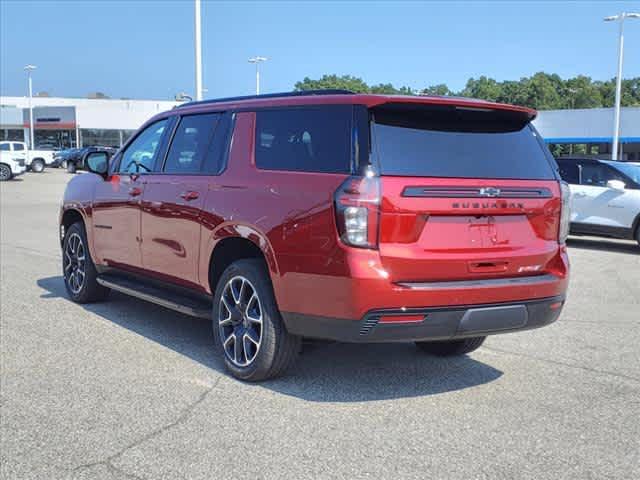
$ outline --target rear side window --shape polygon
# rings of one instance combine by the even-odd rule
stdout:
[[[349,173],[351,168],[351,139],[352,107],[347,105],[257,111],[256,116],[256,128],[255,157],[256,165],[259,169],[315,172],[326,173]]]
[[[10,147],[9,143],[3,143],[5,144],[0,144],[0,151],[10,151]]]
[[[164,169],[165,173],[196,173],[200,172],[203,162],[217,126],[219,120],[220,114],[214,113],[215,114],[192,115],[182,117],[174,135],[167,157]]]
[[[562,161],[558,161],[559,168],[559,172],[562,179],[566,182],[570,184],[580,184],[580,176],[579,167],[576,162]]]
[[[374,111],[372,133],[374,153],[382,175],[475,178],[524,179],[554,179],[554,173],[546,154],[524,114],[516,113],[454,107],[417,108],[411,109],[382,109]]]

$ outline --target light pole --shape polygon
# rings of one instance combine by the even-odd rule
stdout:
[[[29,128],[30,138],[29,149],[32,150],[34,149],[34,123],[33,119],[32,96],[32,76],[31,72],[37,68],[36,66],[29,64],[24,67],[24,69],[27,73],[28,79],[28,91],[29,95],[28,99],[29,117]]]
[[[640,18],[640,13],[628,13],[624,12],[614,16],[605,17],[603,21],[619,21],[619,49],[617,77],[616,83],[614,128],[612,150],[612,160],[618,160],[619,138],[620,115],[621,93],[622,70],[623,64],[623,57],[624,37],[623,30],[625,18]]]
[[[256,95],[260,95],[260,83],[259,68],[259,64],[268,60],[268,57],[256,56],[248,59],[248,62],[256,65]]]
[[[196,101],[202,100],[202,65],[201,42],[201,0],[194,0],[194,32],[195,36],[194,40],[195,46],[195,91]]]

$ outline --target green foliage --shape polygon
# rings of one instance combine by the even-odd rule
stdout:
[[[524,77],[516,81],[510,80],[500,81],[484,76],[469,79],[461,92],[453,92],[444,84],[433,85],[415,91],[405,86],[398,88],[389,83],[369,86],[363,79],[348,75],[325,75],[316,81],[307,77],[295,84],[295,90],[326,89],[345,89],[360,93],[367,93],[413,95],[417,93],[424,95],[455,95],[526,106],[542,110],[580,108],[612,107],[614,103],[615,95],[615,79],[604,81],[594,81],[589,77],[581,75],[565,80],[554,74],[539,72],[530,77]],[[621,102],[622,106],[640,106],[640,77],[622,80],[622,93]]]
[[[414,94],[409,87],[402,87],[398,89],[389,83],[370,86],[365,83],[362,79],[348,75],[338,76],[334,74],[332,75],[323,75],[319,80],[313,80],[307,77],[301,81],[296,83],[294,87],[296,91],[324,89],[344,89],[359,93],[391,94],[402,95],[412,95]]]

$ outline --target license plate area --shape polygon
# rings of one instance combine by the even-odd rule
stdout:
[[[475,332],[479,333],[520,328],[526,326],[528,319],[528,312],[525,305],[512,305],[508,306],[501,306],[469,309],[463,316],[459,323],[458,332],[466,334]]]

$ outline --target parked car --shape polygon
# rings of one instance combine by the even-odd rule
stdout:
[[[11,141],[1,141],[0,145],[3,149],[15,152],[23,152],[25,156],[25,160],[27,169],[37,173],[43,172],[46,166],[52,166],[55,164],[53,156],[54,151],[46,150],[28,150],[27,144],[23,142]]]
[[[281,374],[295,360],[303,337],[353,342],[415,342],[420,350],[434,355],[462,355],[477,349],[489,335],[541,327],[556,321],[564,304],[569,271],[565,242],[569,224],[569,187],[559,177],[555,161],[531,123],[537,112],[527,108],[452,97],[363,95],[342,91],[316,91],[234,98],[185,104],[150,119],[110,161],[104,152],[88,153],[86,163],[91,174],[77,176],[68,183],[59,218],[65,287],[71,299],[79,303],[103,300],[111,289],[191,315],[210,319],[217,346],[229,371],[238,378],[255,382]]]
[[[69,173],[75,173],[77,170],[85,169],[85,159],[88,154],[94,152],[105,152],[111,155],[117,150],[111,147],[99,146],[88,146],[78,149],[74,149],[67,154],[62,161],[64,166]]]
[[[590,158],[572,157],[559,157],[558,162],[562,178],[570,185],[572,201],[572,210],[570,230],[573,235],[593,235],[626,239],[635,239],[640,245],[640,166],[633,163]]]
[[[22,151],[15,151],[11,149],[10,142],[0,142],[0,181],[7,181],[26,172],[27,168],[26,165],[26,154]]]

